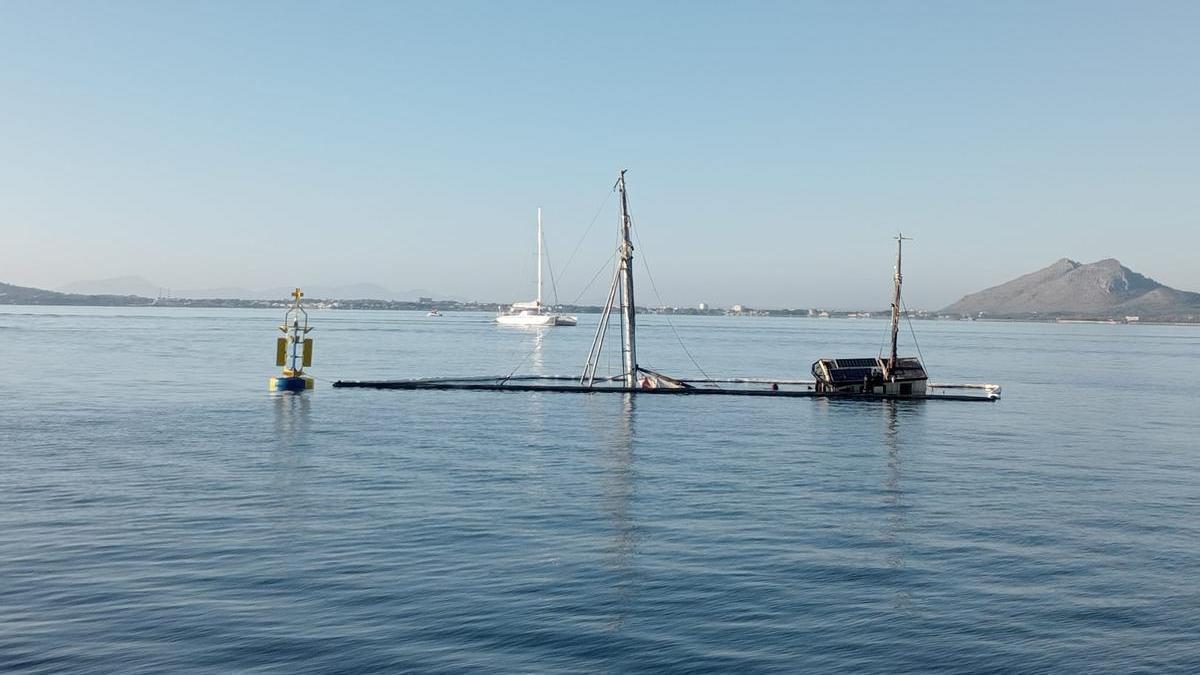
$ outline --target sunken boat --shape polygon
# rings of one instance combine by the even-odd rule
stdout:
[[[509,375],[336,381],[333,387],[411,390],[461,390],[562,393],[615,393],[647,395],[705,395],[774,397],[787,398],[930,399],[970,401],[986,401],[999,399],[1000,386],[988,384],[930,385],[919,359],[895,358],[895,341],[898,323],[899,283],[893,312],[892,333],[893,351],[890,359],[822,359],[812,366],[815,379],[775,378],[675,378],[638,365],[636,317],[634,295],[632,226],[625,175],[627,170],[622,170],[613,188],[619,195],[618,241],[614,273],[582,374],[578,375]],[[620,327],[621,371],[614,375],[597,375],[606,337],[614,315]]]
[[[898,337],[900,320],[902,312],[902,256],[903,242],[907,240],[901,233],[896,237],[897,249],[891,310],[890,337],[890,351],[888,355],[862,358],[822,358],[812,364],[811,371],[815,379],[815,388],[819,393],[884,395],[898,397],[926,396],[929,389],[928,376],[919,357],[898,357]]]

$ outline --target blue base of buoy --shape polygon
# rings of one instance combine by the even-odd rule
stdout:
[[[273,377],[269,378],[269,391],[278,392],[298,392],[314,389],[314,380],[310,377],[300,376],[298,377]]]

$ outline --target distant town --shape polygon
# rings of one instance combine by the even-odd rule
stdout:
[[[163,295],[153,298],[134,295],[105,295],[67,294],[0,283],[0,304],[84,306],[222,308],[261,309],[284,309],[290,305],[290,299],[282,299],[180,298]],[[696,316],[767,317],[796,317],[826,319],[888,319],[891,309],[855,310],[816,308],[756,308],[738,304],[727,307],[717,307],[701,302],[693,306],[638,306],[638,312],[645,314]],[[428,311],[436,309],[440,312],[495,312],[507,307],[507,303],[449,300],[439,300],[433,297],[420,297],[415,300],[341,299],[306,298],[306,307],[318,310]],[[1141,321],[1139,316],[1112,317],[1066,316],[990,316],[985,311],[974,315],[941,313],[918,309],[905,312],[909,318],[921,320],[1024,320],[1093,321],[1134,323]],[[556,305],[559,311],[577,314],[599,314],[603,308],[597,305],[568,305]],[[1200,321],[1200,317],[1167,321],[1174,323]]]
[[[905,312],[912,319],[1090,322],[1117,323],[1200,323],[1200,293],[1176,290],[1126,268],[1113,258],[1086,264],[1063,258],[1043,269],[967,296],[948,307],[933,311],[918,309]],[[120,306],[283,309],[291,302],[283,297],[276,299],[239,299],[176,297],[164,289],[153,298],[135,294],[98,294],[52,291],[0,283],[0,304],[33,305]],[[700,301],[696,305],[639,307],[638,313],[706,316],[889,319],[891,309],[759,308],[738,304],[719,308]],[[323,298],[311,296],[305,299],[310,308],[332,310],[394,310],[454,312],[494,312],[508,307],[508,303],[469,301],[420,296],[416,300]],[[600,305],[555,305],[559,311],[576,314],[601,313]],[[322,291],[328,293],[371,293],[375,287],[358,286]]]
[[[0,283],[0,304],[91,306],[160,307],[283,309],[291,303],[290,299],[186,298],[171,296],[165,293],[153,298],[135,295],[89,294],[65,293]],[[816,308],[783,309],[755,308],[740,304],[724,307],[717,307],[701,302],[691,306],[639,306],[637,312],[651,314],[713,316],[847,318],[884,318],[890,316],[890,310],[847,310]],[[452,300],[440,300],[433,297],[419,297],[415,300],[305,298],[306,306],[314,309],[335,310],[428,311],[436,308],[441,312],[475,311],[492,312],[508,307],[508,303]],[[601,313],[602,305],[555,305],[561,311],[580,314]],[[935,314],[921,310],[909,313],[914,318],[938,318]]]

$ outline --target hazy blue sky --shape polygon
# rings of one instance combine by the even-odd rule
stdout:
[[[532,293],[534,212],[543,206],[553,260],[561,265],[579,240],[622,166],[628,167],[632,210],[663,301],[780,306],[885,306],[894,233],[899,228],[916,239],[906,251],[909,305],[930,307],[1066,257],[1090,261],[1111,256],[1172,286],[1200,291],[1200,2],[588,2],[14,2],[0,3],[0,281],[50,288],[81,279],[137,274],[170,288],[369,282],[490,300],[514,300]],[[616,218],[612,199],[559,284],[564,300],[572,300],[610,253]],[[638,300],[657,301],[644,282]],[[601,281],[584,300],[599,301]]]

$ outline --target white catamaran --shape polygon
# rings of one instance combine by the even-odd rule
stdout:
[[[539,207],[537,215],[537,297],[533,301],[513,303],[507,311],[500,314],[495,318],[498,324],[508,325],[538,327],[557,326],[574,326],[578,323],[576,317],[554,312],[551,308],[544,305],[542,300],[543,290],[542,274],[543,270],[542,254],[543,250],[542,215]]]

